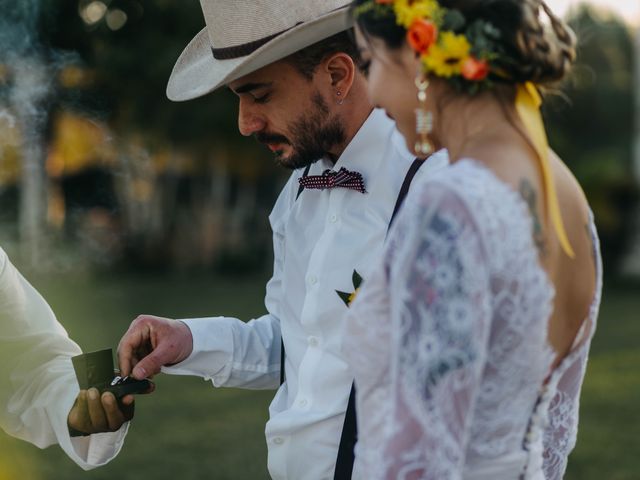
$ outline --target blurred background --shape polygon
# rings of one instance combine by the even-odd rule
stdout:
[[[178,104],[167,101],[164,91],[173,64],[190,39],[204,26],[199,3],[161,0],[0,0],[0,245],[48,301],[73,339],[86,351],[114,346],[135,315],[149,313],[179,318],[225,314],[247,319],[262,314],[264,289],[271,267],[271,239],[267,216],[289,173],[277,167],[269,154],[237,133],[235,97],[225,89],[199,100]],[[578,446],[570,458],[567,479],[640,479],[635,433],[640,432],[639,338],[640,278],[640,0],[595,1],[549,0],[549,5],[570,21],[579,38],[578,62],[571,77],[560,90],[549,95],[545,111],[550,142],[581,182],[592,206],[601,237],[607,279],[602,308],[583,393]],[[183,478],[268,479],[263,431],[272,392],[217,391],[200,379],[159,377],[157,393],[137,400],[137,412],[123,451],[110,465],[85,474],[55,446],[43,451],[0,432],[0,480],[31,479]]]

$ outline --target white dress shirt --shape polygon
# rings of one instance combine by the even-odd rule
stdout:
[[[375,109],[335,164],[321,159],[311,167],[309,175],[318,175],[327,169],[337,171],[342,167],[362,173],[366,194],[344,188],[321,190],[305,189],[296,201],[301,171],[295,171],[281,193],[269,218],[273,232],[274,254],[274,273],[267,285],[266,300],[267,314],[246,323],[234,318],[224,317],[185,320],[193,335],[193,352],[183,363],[162,370],[176,374],[195,374],[212,380],[214,385],[250,388],[277,388],[279,383],[281,331],[286,351],[285,382],[278,390],[270,406],[270,418],[266,426],[269,472],[274,479],[309,480],[332,479],[350,390],[353,378],[341,351],[346,306],[335,291],[353,292],[352,276],[355,270],[366,280],[371,268],[379,262],[389,222],[401,185],[414,158],[406,149],[404,141],[384,112]],[[419,176],[448,162],[446,156],[433,156],[420,168]]]
[[[42,448],[58,443],[68,456],[82,468],[86,470],[103,465],[116,456],[122,446],[128,427],[128,421],[118,432],[97,434],[85,437],[70,437],[67,425],[68,414],[79,392],[79,388],[70,358],[83,352],[68,336],[66,331],[57,321],[48,304],[24,278],[10,262],[5,252],[0,247],[0,428],[9,434]]]

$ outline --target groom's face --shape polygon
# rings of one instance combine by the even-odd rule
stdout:
[[[230,83],[229,87],[239,98],[238,126],[241,134],[247,136],[252,135],[274,153],[277,162],[283,166],[293,169],[304,167],[323,157],[332,157],[333,151],[339,151],[346,138],[345,129],[336,109],[330,90],[323,82],[322,75],[315,75],[310,79],[301,74],[297,68],[286,61],[279,61]]]

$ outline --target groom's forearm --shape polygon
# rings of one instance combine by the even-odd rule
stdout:
[[[279,384],[280,358],[280,330],[278,320],[269,314],[246,323],[238,319],[229,317],[217,317],[182,320],[191,330],[193,338],[193,350],[190,356],[181,363],[168,367],[163,367],[162,372],[171,374],[199,376],[211,381],[215,387],[236,387],[252,389],[276,389]]]

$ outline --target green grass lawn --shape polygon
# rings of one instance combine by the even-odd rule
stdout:
[[[575,480],[635,480],[640,479],[640,443],[637,437],[640,431],[640,284],[630,285],[616,285],[606,289],[601,308],[598,327],[592,346],[581,402],[581,418],[576,449],[570,457],[566,479]]]
[[[273,392],[216,389],[199,378],[162,376],[157,377],[157,390],[153,395],[138,398],[136,415],[122,453],[106,467],[84,473],[56,447],[41,450],[0,433],[0,480],[115,479],[266,479],[266,450],[263,434],[268,405]],[[47,298],[72,337],[87,351],[115,346],[131,320],[140,313],[179,317],[234,314],[244,319],[262,314],[265,277],[242,278],[155,276],[95,276],[74,274],[39,279],[33,283]],[[570,459],[567,480],[616,480],[640,478],[640,463],[635,435],[639,432],[640,380],[637,370],[640,363],[640,321],[636,318],[640,305],[640,288],[618,286],[606,291],[582,398],[581,421],[577,447]]]

